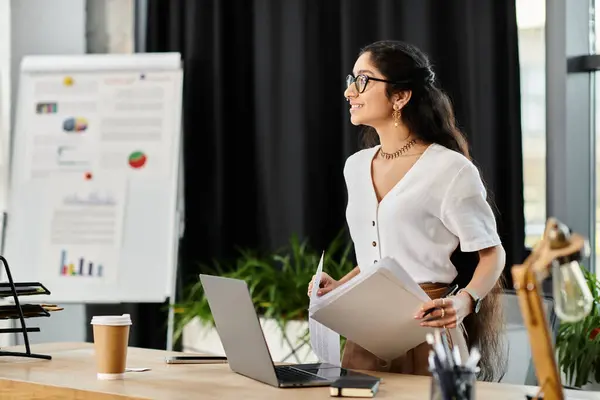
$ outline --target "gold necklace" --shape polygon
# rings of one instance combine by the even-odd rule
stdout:
[[[401,148],[395,152],[393,153],[388,153],[384,152],[380,147],[380,153],[383,158],[390,159],[396,158],[407,151],[409,149],[416,143],[416,139],[413,139],[407,143]]]

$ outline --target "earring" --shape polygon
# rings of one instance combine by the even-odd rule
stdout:
[[[400,110],[395,107],[397,106],[394,106],[394,110],[392,114],[392,115],[394,122],[394,126],[397,127],[399,126],[401,114]]]

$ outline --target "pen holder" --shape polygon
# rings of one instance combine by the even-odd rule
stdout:
[[[437,370],[431,371],[432,375],[430,393],[430,400],[475,400],[475,388],[477,371],[462,366],[458,366],[454,369],[438,371]]]

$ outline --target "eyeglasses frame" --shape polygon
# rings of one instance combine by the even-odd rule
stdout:
[[[401,81],[393,81],[372,77],[364,74],[360,74],[355,77],[351,74],[346,75],[346,88],[350,87],[353,82],[358,93],[363,93],[366,89],[370,80],[388,83],[393,84],[398,84],[407,83],[411,82],[407,80]],[[364,87],[361,92],[358,86],[357,81],[359,77],[364,77],[366,80]],[[352,78],[352,82],[348,84],[349,78]]]

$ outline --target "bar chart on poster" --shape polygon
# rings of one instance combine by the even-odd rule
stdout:
[[[182,71],[179,53],[155,54],[93,54],[77,56],[29,56],[24,58],[21,67],[15,125],[4,253],[17,280],[42,282],[52,293],[45,301],[88,303],[97,302],[161,302],[171,295],[177,266],[177,252],[182,220],[181,180],[181,123]]]

